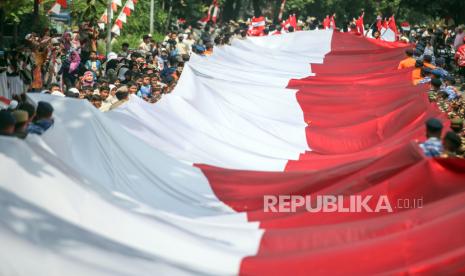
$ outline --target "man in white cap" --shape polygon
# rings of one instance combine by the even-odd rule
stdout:
[[[50,85],[50,89],[51,95],[63,97],[65,97],[65,95],[62,91],[60,85],[56,83],[53,83]]]
[[[78,89],[74,87],[69,89],[67,95],[65,96],[69,97],[74,98],[79,98],[80,93]]]

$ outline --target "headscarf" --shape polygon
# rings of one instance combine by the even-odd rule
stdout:
[[[126,80],[125,79],[125,73],[130,70],[126,67],[122,67],[122,69],[121,67],[118,73],[118,79],[122,81]]]
[[[83,77],[81,82],[82,84],[82,86],[88,86],[93,87],[94,85],[94,73],[93,75],[92,71],[87,71],[84,73],[84,77]],[[86,81],[86,77],[89,77],[87,76],[92,76],[92,81]]]
[[[80,56],[77,51],[72,51],[69,58],[70,64],[69,73],[73,73],[78,67],[81,61]]]
[[[64,32],[62,36],[62,40],[64,47],[66,51],[69,51],[71,47],[71,37],[72,37],[70,32]],[[69,39],[66,38],[69,37]]]
[[[79,39],[79,35],[78,33],[74,33],[72,36],[71,44],[73,49],[79,52],[81,51],[81,44]]]

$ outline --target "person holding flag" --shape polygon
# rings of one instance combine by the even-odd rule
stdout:
[[[383,23],[382,16],[380,15],[378,15],[377,18],[376,26],[378,31],[381,32],[382,26],[383,28]]]
[[[263,36],[263,30],[265,29],[266,21],[265,23],[265,18],[262,16],[256,18],[255,15],[251,20],[247,34],[251,36]]]
[[[381,40],[394,42],[398,40],[399,33],[396,25],[394,15],[392,15],[387,21],[386,18],[382,24],[381,33]]]
[[[356,29],[356,34],[359,35],[363,35],[364,33],[364,20],[363,22],[364,14],[364,10],[362,10],[360,15],[358,19],[355,21]]]
[[[336,16],[336,13],[332,13],[334,14],[330,17],[329,28],[335,30],[336,28],[336,24],[335,20]]]
[[[395,41],[399,40],[398,39],[399,34],[396,23],[394,17],[394,13],[389,19],[388,24],[388,28],[392,30],[394,33],[396,38]]]
[[[326,15],[326,16],[323,21],[323,29],[329,29],[330,27],[330,19],[329,15]]]

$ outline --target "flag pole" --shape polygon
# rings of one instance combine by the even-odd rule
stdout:
[[[151,0],[150,7],[150,34],[153,34],[154,20],[154,0]]]
[[[112,0],[108,0],[107,3],[107,29],[106,48],[106,54],[108,55],[111,51],[111,22],[112,4]]]
[[[370,26],[365,33],[365,35],[363,36],[367,37],[369,31],[371,30],[373,26],[377,21],[377,20],[373,22]]]

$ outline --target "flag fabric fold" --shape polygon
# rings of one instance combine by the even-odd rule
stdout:
[[[295,275],[312,273],[318,275],[462,274],[465,263],[465,212],[464,159],[430,159],[423,155],[416,141],[425,138],[424,121],[430,117],[436,117],[445,122],[446,118],[435,105],[429,103],[425,86],[412,86],[409,69],[397,70],[398,63],[404,56],[405,44],[375,40],[330,30],[318,30],[236,40],[232,46],[218,48],[208,57],[194,55],[186,65],[175,89],[153,106],[134,96],[117,110],[101,113],[88,102],[42,94],[29,94],[31,101],[50,101],[54,107],[55,125],[42,136],[29,135],[25,140],[0,136],[0,242],[10,250],[0,254],[3,271],[13,275],[171,275]],[[265,212],[265,196],[291,196],[340,195],[342,203],[349,204],[349,195],[385,197],[394,205],[401,200],[422,198],[422,207],[394,208],[392,212],[311,212],[301,209],[291,212]],[[262,20],[254,20],[255,27],[262,27]],[[116,23],[111,31],[120,31]]]

